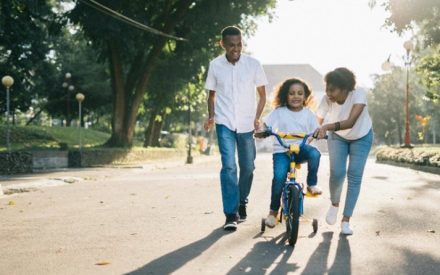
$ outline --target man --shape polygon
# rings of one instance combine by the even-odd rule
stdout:
[[[222,164],[220,175],[223,209],[226,219],[224,230],[235,231],[237,227],[237,220],[243,221],[247,218],[246,207],[253,179],[254,163],[256,155],[255,141],[253,135],[254,129],[258,129],[260,124],[260,117],[266,102],[265,86],[267,82],[265,74],[259,61],[247,55],[241,54],[242,48],[242,38],[240,29],[231,25],[222,30],[222,38],[220,42],[221,47],[225,50],[225,54],[219,56],[210,62],[205,88],[209,91],[208,102],[208,110],[209,116],[204,126],[207,132],[215,123]],[[239,173],[239,178],[237,178],[236,149],[238,153]],[[256,102],[256,91],[259,95],[258,106]]]

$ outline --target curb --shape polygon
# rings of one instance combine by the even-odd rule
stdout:
[[[376,163],[391,165],[400,167],[409,168],[414,170],[426,172],[434,174],[440,175],[440,167],[428,166],[426,166],[414,164],[402,162],[398,162],[389,160],[377,160],[376,158]]]

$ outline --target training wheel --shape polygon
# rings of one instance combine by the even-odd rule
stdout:
[[[261,223],[261,232],[265,232],[265,226],[266,228],[265,220],[266,219],[262,218]]]
[[[313,229],[313,233],[316,233],[318,230],[318,221],[317,219],[313,219],[312,225]]]

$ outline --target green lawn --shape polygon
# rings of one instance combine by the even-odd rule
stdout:
[[[10,126],[10,136],[11,150],[24,150],[29,149],[33,150],[46,149],[59,149],[61,143],[65,143],[70,148],[79,148],[79,128],[75,127],[53,127],[31,126]],[[106,142],[109,138],[110,134],[83,128],[81,132],[82,147],[94,147],[99,146]],[[5,125],[0,125],[0,151],[4,151],[7,150],[6,145],[7,129]]]

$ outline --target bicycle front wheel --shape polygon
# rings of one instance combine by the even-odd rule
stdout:
[[[295,185],[290,185],[288,188],[288,202],[286,226],[286,230],[288,241],[290,246],[294,246],[297,240],[299,227],[300,209],[301,201],[302,197],[301,196],[301,191],[299,187]]]

